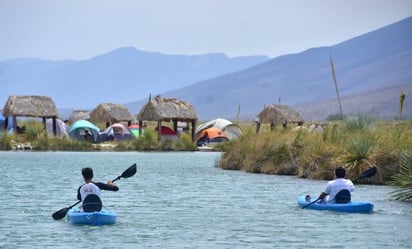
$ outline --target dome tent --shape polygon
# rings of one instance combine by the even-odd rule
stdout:
[[[99,128],[92,123],[86,120],[78,120],[70,127],[69,131],[69,135],[72,139],[81,140],[85,140],[87,134],[91,134],[91,140],[93,143],[97,143],[99,139]]]
[[[225,133],[226,137],[230,140],[236,139],[240,137],[242,133],[242,132],[239,126],[226,119],[221,118],[217,118],[201,124],[198,126],[195,133],[197,138],[200,138],[203,130],[213,127],[215,127],[219,129]]]
[[[128,127],[127,127],[121,123],[115,123],[106,128],[104,131],[99,133],[99,141],[101,141],[101,142],[114,140],[115,141],[120,141],[126,139],[133,139],[135,138],[131,131],[130,131]]]

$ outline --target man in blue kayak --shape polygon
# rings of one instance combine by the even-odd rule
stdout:
[[[89,210],[92,211],[100,211],[101,207],[101,190],[118,191],[119,189],[115,184],[114,185],[110,179],[107,184],[100,182],[93,182],[93,169],[88,167],[82,169],[82,175],[84,179],[85,183],[78,188],[77,195],[77,199],[82,201],[82,211],[90,211],[85,209],[85,200],[90,200],[93,205],[89,205],[91,209],[97,209],[95,210]],[[100,202],[99,203],[96,208],[96,202]]]
[[[343,167],[339,167],[335,169],[335,176],[336,176],[335,180],[329,181],[325,188],[325,189],[320,195],[318,199],[325,203],[326,202],[338,202],[342,203],[350,201],[350,194],[354,189],[354,185],[351,180],[347,179],[344,178],[346,173],[345,169]],[[337,198],[340,200],[337,200],[336,196],[341,190],[343,195],[339,195],[343,197],[341,198]]]

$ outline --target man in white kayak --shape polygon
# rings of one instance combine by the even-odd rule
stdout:
[[[351,180],[347,179],[344,178],[346,173],[345,169],[343,167],[339,167],[335,169],[335,173],[336,179],[328,182],[328,183],[325,188],[325,189],[320,195],[318,199],[325,203],[330,202],[336,202],[335,198],[338,192],[342,190],[347,190],[351,193],[354,189],[354,185]],[[350,199],[350,195],[349,193],[349,197],[346,197]]]
[[[114,185],[110,179],[107,184],[100,182],[93,182],[93,169],[88,167],[82,169],[82,175],[84,179],[85,183],[78,188],[77,195],[77,199],[82,201],[82,205],[83,207],[84,201],[88,195],[94,195],[98,197],[98,199],[101,199],[101,190],[118,191],[119,189],[115,184]]]

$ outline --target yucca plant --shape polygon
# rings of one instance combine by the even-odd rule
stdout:
[[[343,158],[343,162],[348,166],[349,171],[351,171],[358,175],[361,175],[362,171],[370,167],[374,164],[372,157],[374,146],[377,140],[373,136],[363,135],[355,135],[349,142],[346,149],[346,153]]]
[[[389,183],[393,186],[395,186],[400,187],[399,188],[392,192],[392,197],[398,200],[410,202],[412,202],[412,154],[410,153],[405,153],[401,155],[400,160],[400,169],[399,173],[394,176],[392,181]]]

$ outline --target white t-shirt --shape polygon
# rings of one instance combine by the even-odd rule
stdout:
[[[346,179],[342,178],[340,178],[333,180],[328,182],[328,183],[324,191],[323,192],[327,194],[329,194],[325,199],[326,202],[331,202],[335,200],[335,197],[338,192],[344,189],[346,189],[350,191],[351,193],[354,189],[354,186],[351,180]]]
[[[94,194],[100,197],[101,199],[101,189],[94,184],[92,183],[87,183],[80,187],[80,193],[82,201],[84,200],[86,196],[90,194]]]

